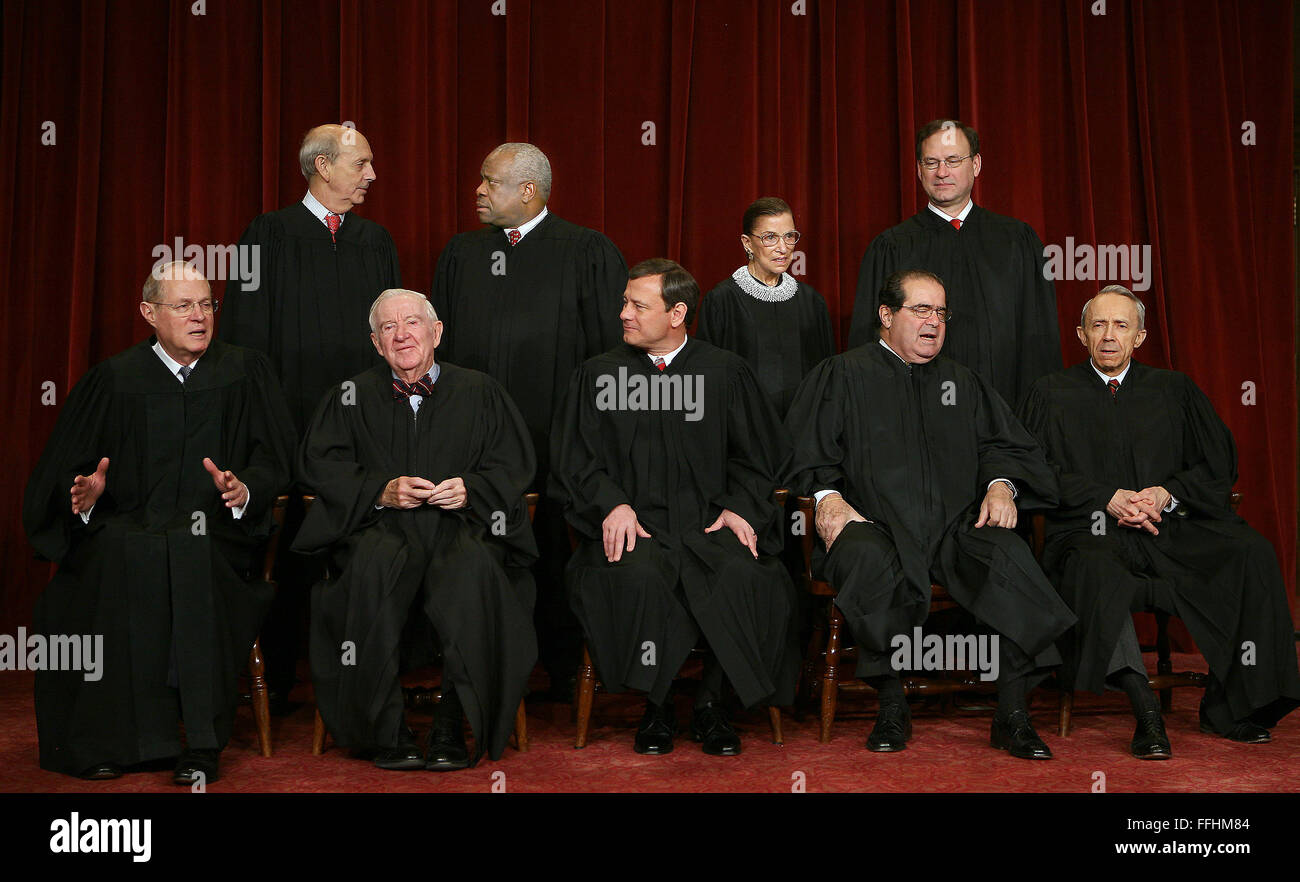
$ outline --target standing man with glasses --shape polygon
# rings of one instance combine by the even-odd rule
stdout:
[[[1051,751],[1031,727],[1027,695],[1047,666],[1061,663],[1053,643],[1075,620],[1035,562],[1028,546],[1014,533],[1020,509],[1055,506],[1057,484],[1040,448],[985,379],[941,354],[950,320],[943,283],[931,272],[912,270],[893,273],[882,286],[877,303],[878,340],[823,361],[802,383],[785,422],[795,444],[785,485],[818,499],[814,526],[827,551],[816,547],[813,565],[837,591],[834,603],[841,609],[858,647],[857,673],[879,692],[880,710],[866,746],[874,752],[900,752],[911,737],[911,720],[899,673],[912,666],[897,653],[899,636],[910,640],[929,615],[931,582],[942,584],[961,607],[991,630],[988,678],[997,680],[998,704],[990,736],[991,745],[1022,759],[1051,759]]]
[[[297,430],[301,435],[326,390],[380,362],[363,332],[371,303],[383,290],[401,287],[400,270],[395,244],[384,226],[359,216],[353,209],[363,204],[376,177],[371,147],[365,136],[350,126],[327,124],[308,130],[301,143],[297,163],[309,189],[299,202],[254,218],[239,242],[240,260],[255,261],[260,273],[252,286],[228,283],[218,335],[221,340],[261,351],[268,356],[281,383]],[[273,714],[284,714],[295,678],[301,623],[307,590],[323,575],[320,563],[288,549],[304,517],[299,493],[290,497],[276,573],[279,589],[263,638]]]
[[[23,507],[24,529],[37,552],[60,567],[36,603],[33,634],[81,643],[80,668],[38,670],[35,699],[41,767],[94,780],[115,779],[132,765],[179,755],[172,779],[181,786],[217,780],[219,753],[230,737],[237,696],[236,681],[270,600],[270,587],[257,580],[262,547],[271,530],[273,501],[288,485],[296,436],[268,360],[261,353],[211,340],[216,304],[204,276],[180,261],[155,268],[145,283],[140,311],[155,336],[90,369],[69,393],[51,437],[27,485]]]
[[[958,318],[950,327],[945,355],[979,374],[1014,408],[1037,378],[1062,367],[1054,283],[1042,274],[1045,261],[1042,241],[1027,223],[991,212],[975,204],[970,195],[983,166],[977,130],[957,120],[934,120],[920,129],[915,142],[917,176],[930,202],[918,214],[877,236],[866,251],[861,264],[849,347],[872,341],[876,320],[876,297],[885,279],[898,269],[925,269],[943,278]]]

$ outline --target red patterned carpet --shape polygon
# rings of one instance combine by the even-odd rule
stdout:
[[[310,754],[313,707],[305,703],[289,716],[273,720],[274,757],[259,756],[250,712],[242,708],[232,743],[222,755],[222,777],[208,792],[487,792],[503,786],[507,792],[788,792],[801,781],[807,792],[1089,792],[1102,772],[1107,792],[1300,792],[1300,713],[1290,715],[1275,731],[1271,745],[1239,745],[1197,732],[1198,690],[1176,689],[1173,712],[1165,717],[1175,756],[1168,762],[1142,762],[1127,755],[1133,725],[1123,696],[1078,695],[1071,736],[1056,738],[1056,693],[1039,690],[1034,701],[1034,723],[1057,757],[1049,763],[1017,760],[987,746],[990,713],[960,710],[948,715],[914,706],[914,738],[904,753],[872,755],[863,746],[872,721],[874,701],[850,696],[842,700],[832,743],[818,744],[816,719],[784,717],[785,746],[770,744],[765,714],[739,718],[745,752],[737,758],[708,758],[686,737],[680,737],[672,755],[644,758],[631,751],[632,735],[643,705],[638,697],[597,695],[588,748],[574,751],[570,706],[542,703],[528,705],[529,752],[521,754],[509,748],[500,761],[457,773],[385,772],[334,748],[317,758]],[[139,772],[111,782],[87,782],[38,769],[31,673],[0,673],[0,791],[24,793],[103,793],[176,792],[168,771]],[[1198,656],[1175,656],[1175,669],[1205,669]],[[689,722],[689,698],[678,697],[678,725]],[[415,729],[428,728],[428,715],[411,716]],[[300,687],[293,697],[308,700],[311,690]]]

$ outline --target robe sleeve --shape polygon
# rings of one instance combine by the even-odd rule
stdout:
[[[622,341],[622,327],[619,315],[622,309],[622,299],[628,280],[628,268],[618,248],[604,235],[591,231],[583,248],[580,271],[583,275],[579,291],[578,307],[584,343],[584,358],[590,358],[610,350]]]
[[[344,404],[340,386],[335,386],[328,391],[320,403],[298,451],[298,472],[301,482],[316,498],[293,544],[294,551],[311,552],[321,550],[378,520],[383,513],[375,507],[385,485],[399,474],[373,471],[364,466],[356,449],[353,421],[359,418],[359,403]]]
[[[244,354],[244,368],[250,390],[250,406],[247,449],[244,453],[244,465],[237,467],[214,461],[219,466],[230,469],[249,488],[250,502],[237,524],[251,535],[269,535],[272,528],[272,514],[275,497],[289,488],[297,444],[296,431],[285,399],[268,358],[260,352],[250,350]]]
[[[870,341],[874,333],[879,291],[885,279],[897,268],[898,255],[887,230],[874,239],[865,253],[861,263],[850,331],[848,348],[854,348]]]
[[[1007,402],[1014,407],[1036,380],[1062,368],[1062,360],[1055,283],[1043,273],[1046,261],[1043,244],[1032,227],[1022,222],[1018,245],[1026,268],[1017,316],[1019,331],[1018,375],[1016,386],[1016,401]]]
[[[457,239],[453,238],[440,254],[430,290],[430,300],[444,327],[437,353],[438,360],[454,363],[460,363],[455,350],[456,330],[459,324],[452,308],[452,299],[455,288],[459,262],[456,247]]]
[[[537,550],[524,496],[531,483],[536,467],[536,457],[530,434],[521,414],[498,383],[485,376],[485,393],[482,405],[474,416],[479,424],[474,435],[484,441],[474,468],[461,475],[467,488],[469,516],[480,523],[490,535],[498,535],[518,553],[512,562],[522,566],[537,558]],[[496,528],[499,518],[498,512],[505,515],[505,534],[499,534]],[[430,480],[445,480],[447,476],[437,476]]]
[[[385,273],[385,279],[382,290],[376,293],[376,297],[384,290],[402,287],[401,277],[400,262],[396,245],[388,231],[377,224],[379,236],[382,236],[381,250],[383,257]]]
[[[1016,505],[1020,510],[1055,509],[1059,499],[1057,479],[1041,447],[1034,437],[1016,418],[1002,397],[975,374],[971,373],[978,387],[976,422],[978,436],[979,476],[979,498],[983,498],[984,490],[991,481],[1005,477],[1015,483],[1017,491]]]
[[[1090,517],[1092,512],[1105,510],[1116,488],[1108,488],[1083,474],[1062,469],[1059,464],[1060,458],[1054,453],[1053,406],[1048,386],[1049,378],[1043,378],[1033,385],[1018,410],[1018,416],[1027,430],[1035,437],[1046,453],[1058,484],[1060,517],[1069,518]]]
[[[780,553],[782,546],[782,510],[776,505],[774,497],[783,465],[789,454],[788,438],[748,364],[737,356],[728,396],[726,490],[721,496],[709,502],[718,509],[710,515],[715,519],[722,509],[727,509],[746,519],[759,536],[760,551],[770,554]]]
[[[268,354],[273,352],[271,333],[272,317],[271,297],[277,286],[274,270],[276,263],[272,256],[278,247],[279,231],[275,223],[269,215],[262,215],[255,219],[244,232],[238,244],[239,253],[255,253],[259,264],[258,283],[256,287],[245,287],[238,279],[227,282],[217,329],[217,339]]]
[[[112,452],[101,441],[113,401],[113,376],[110,368],[102,364],[92,368],[74,387],[64,404],[53,431],[27,484],[24,496],[22,518],[27,537],[42,559],[61,562],[71,547],[75,532],[86,528],[80,516],[72,514],[70,491],[75,476],[92,474],[102,457]],[[110,455],[105,488],[96,504],[91,520],[113,510],[113,463]]]
[[[703,298],[695,331],[695,338],[721,348],[731,350],[731,348],[723,338],[722,332],[726,325],[722,300],[725,295],[722,293],[721,286],[717,286]]]
[[[1209,400],[1190,378],[1183,376],[1182,407],[1184,417],[1183,440],[1184,461],[1181,469],[1163,480],[1163,484],[1179,501],[1198,513],[1221,517],[1229,515],[1229,497],[1237,476],[1236,451],[1231,432],[1218,416]]]
[[[827,359],[812,370],[801,383],[785,419],[785,427],[794,447],[785,467],[784,483],[797,495],[808,496],[819,490],[836,490],[848,500],[851,494],[843,467],[844,409],[841,405],[839,367],[836,359]]]
[[[815,364],[835,354],[837,350],[828,308],[824,297],[814,289],[810,288],[816,319],[816,325],[815,338],[817,347],[812,358],[812,363]]]
[[[564,506],[567,520],[581,533],[590,538],[600,538],[604,518],[617,506],[630,503],[628,496],[610,474],[598,444],[602,437],[601,416],[595,405],[595,382],[590,370],[585,364],[574,371],[562,405],[556,411],[551,430],[551,470],[548,480],[548,495]]]

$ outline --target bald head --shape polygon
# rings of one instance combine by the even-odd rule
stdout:
[[[370,185],[377,178],[373,165],[373,156],[368,140],[354,128],[337,124],[327,124],[310,129],[304,137],[299,152],[300,170],[307,180],[311,194],[330,211],[342,214],[363,202]]]

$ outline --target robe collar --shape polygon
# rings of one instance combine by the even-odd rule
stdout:
[[[932,203],[927,203],[927,208],[945,222],[949,224],[954,218]],[[973,198],[968,200],[967,204],[959,214],[955,218],[960,220],[964,226],[968,217],[975,205]]]
[[[525,236],[544,221],[549,213],[549,209],[543,205],[543,210],[535,217],[521,226],[514,228],[502,228],[502,232],[507,236],[512,229],[520,231],[520,243]]]
[[[182,365],[168,355],[154,335],[151,348],[167,369],[178,382],[185,382],[181,378],[179,372]],[[189,366],[192,370],[196,368],[203,355],[191,362]]]
[[[1131,357],[1125,368],[1118,375],[1111,377],[1106,375],[1096,368],[1091,359],[1089,357],[1088,364],[1104,385],[1108,385],[1111,379],[1117,380],[1122,387],[1130,368],[1131,369],[1134,363]]]

